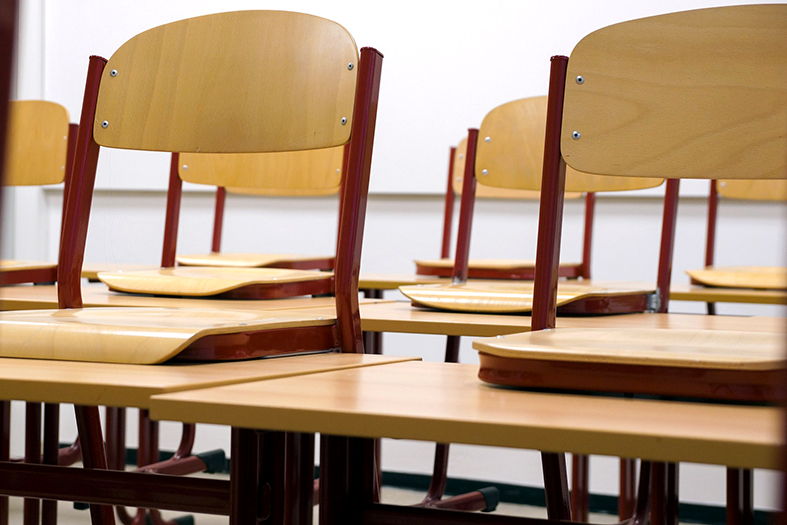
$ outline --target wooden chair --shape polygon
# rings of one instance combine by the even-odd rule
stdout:
[[[534,191],[541,188],[540,175],[544,140],[535,140],[536,133],[543,132],[543,123],[546,119],[546,98],[534,97],[510,102],[494,109],[485,117],[480,130],[471,129],[468,139],[468,147],[464,176],[459,230],[452,284],[409,286],[400,287],[401,292],[418,305],[457,311],[500,313],[529,312],[532,308],[533,282],[468,283],[469,263],[468,257],[476,182],[496,188]],[[560,311],[573,314],[602,313],[625,313],[652,308],[655,289],[644,289],[625,284],[618,286],[595,286],[589,281],[577,282],[560,282]],[[647,188],[661,185],[662,179],[626,178],[605,177],[572,170],[567,174],[567,191],[594,193],[601,191],[617,191]]]
[[[466,137],[455,147],[451,148],[445,204],[440,259],[428,260],[420,259],[415,261],[416,267],[416,274],[440,277],[451,277],[455,261],[450,256],[450,248],[452,233],[454,203],[457,195],[461,197],[467,145]],[[534,273],[534,260],[495,259],[468,259],[468,279],[523,279],[532,280]],[[578,263],[560,263],[560,277],[589,279],[593,216],[595,204],[595,195],[589,192],[585,197],[585,216],[582,261]],[[538,191],[512,189],[495,187],[481,184],[476,187],[475,198],[501,200],[537,200],[540,196]],[[566,199],[578,199],[582,197],[581,192],[566,193]],[[534,127],[530,131],[537,132]]]
[[[705,265],[703,269],[687,271],[692,284],[716,287],[773,290],[787,290],[787,269],[780,267],[746,266],[721,267],[714,265],[719,198],[755,201],[783,202],[787,200],[787,182],[780,180],[712,180],[710,184],[705,259]],[[715,303],[707,303],[709,314],[715,314]]]
[[[157,27],[132,38],[108,60],[95,56],[90,59],[71,186],[68,193],[58,269],[59,310],[1,312],[2,355],[31,358],[155,364],[171,359],[222,360],[314,351],[363,352],[358,305],[358,274],[382,60],[382,54],[371,48],[358,49],[348,32],[336,23],[315,16],[275,11],[246,11],[198,17]],[[347,170],[340,200],[341,218],[335,272],[336,317],[296,313],[150,308],[81,308],[80,275],[100,146],[156,151],[198,151],[208,153],[255,153],[318,149],[348,144]],[[76,407],[85,468],[107,468],[96,408]],[[91,507],[93,523],[113,523],[111,509]]]
[[[227,253],[221,251],[222,234],[226,193],[274,197],[283,196],[310,197],[336,195],[340,190],[344,147],[326,149],[300,152],[236,155],[180,154],[178,165],[179,179],[171,179],[170,192],[180,195],[182,181],[217,186],[211,253],[179,255],[174,259],[179,266],[200,266],[254,268],[260,267],[311,270],[332,270],[334,266],[334,255],[315,256],[274,253]],[[167,215],[168,229],[173,220],[177,221],[176,214],[180,207],[167,207],[175,212]],[[164,246],[165,254],[174,250],[173,246]]]
[[[9,133],[7,145],[8,160],[6,165],[5,180],[4,184],[8,186],[37,186],[63,184],[67,186],[73,160],[77,125],[69,125],[69,116],[67,110],[57,103],[39,100],[26,100],[9,102]],[[27,283],[50,283],[56,280],[57,267],[54,263],[14,260],[0,260],[0,285]],[[66,190],[64,187],[64,203]]]
[[[783,399],[784,335],[723,332],[643,330],[553,330],[558,299],[557,270],[565,165],[587,172],[657,178],[669,173],[668,193],[677,194],[678,178],[761,179],[787,179],[787,107],[783,103],[787,94],[787,5],[755,5],[696,10],[642,19],[611,26],[586,36],[575,48],[570,58],[553,57],[544,167],[532,332],[474,342],[480,354],[480,378],[487,382],[512,386],[705,398],[718,400],[772,402]],[[651,523],[667,523],[677,516],[677,466],[653,465]],[[747,520],[751,505],[750,473],[728,469],[728,516],[734,521]],[[555,516],[568,511],[560,504],[566,485],[558,470],[550,473]],[[660,287],[668,284],[672,250],[662,251]],[[675,208],[666,211],[674,226]],[[668,294],[658,310],[666,313]],[[640,495],[648,479],[642,474]]]

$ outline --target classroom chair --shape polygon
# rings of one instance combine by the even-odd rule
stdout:
[[[64,184],[64,203],[73,160],[77,124],[69,124],[69,116],[67,110],[58,103],[40,100],[9,101],[9,132],[7,146],[8,159],[5,168],[5,186],[38,186]],[[7,260],[0,260],[0,285],[27,283],[50,283],[56,281],[57,264],[37,261]]]
[[[193,18],[156,27],[129,40],[108,60],[95,56],[90,58],[71,186],[68,192],[57,278],[60,310],[0,312],[3,357],[155,364],[174,359],[187,361],[241,359],[314,351],[363,352],[358,303],[358,275],[382,61],[382,54],[371,48],[358,49],[348,31],[334,22],[310,15],[276,11],[244,11]],[[349,148],[346,175],[340,199],[340,223],[335,275],[336,317],[300,313],[144,308],[81,308],[80,277],[99,150],[103,147],[172,152],[251,153],[320,149],[345,145]],[[85,468],[107,468],[96,407],[77,407],[76,412]],[[111,508],[90,506],[93,523],[113,523]]]
[[[721,267],[714,265],[717,230],[717,221],[719,198],[763,202],[787,202],[787,182],[779,180],[712,180],[710,184],[705,257],[705,265],[703,269],[686,271],[693,284],[715,287],[778,290],[787,289],[787,269],[778,267],[746,266]],[[707,303],[708,314],[715,314],[715,303]]]
[[[475,188],[477,183],[498,188],[536,191],[541,188],[540,176],[544,141],[536,139],[546,120],[546,99],[541,96],[513,101],[499,106],[486,115],[479,130],[471,129],[469,135],[457,240],[452,284],[401,286],[400,291],[417,305],[456,311],[502,313],[529,312],[532,307],[533,282],[466,282],[469,274],[469,250],[472,227]],[[624,313],[647,310],[652,307],[656,291],[626,284],[619,286],[594,286],[591,281],[561,281],[560,286],[560,306],[563,313],[579,314],[598,313]],[[613,179],[572,170],[567,176],[567,191],[594,193],[601,191],[619,191],[649,188],[661,185],[662,179],[624,178]]]
[[[217,186],[211,252],[206,254],[179,254],[174,258],[178,266],[214,266],[248,268],[264,267],[309,270],[332,270],[334,266],[334,255],[317,256],[274,253],[228,253],[221,250],[226,194],[278,197],[311,197],[337,195],[341,186],[344,147],[326,149],[309,151],[243,155],[180,154],[177,164],[179,177],[170,179],[169,199],[177,199],[181,192],[181,181]],[[178,206],[168,206],[166,232],[175,231],[175,235],[165,235],[165,243],[175,242],[177,229],[171,226],[173,220],[177,222]],[[175,251],[175,247],[164,245],[164,254]],[[165,268],[173,264],[162,264]]]
[[[743,333],[730,331],[554,329],[558,302],[557,267],[566,163],[581,171],[616,176],[661,177],[669,173],[668,193],[677,195],[679,178],[720,179],[787,179],[787,106],[783,105],[787,91],[787,5],[753,5],[694,10],[620,23],[589,34],[576,46],[570,57],[553,57],[549,101],[532,332],[475,341],[480,358],[479,378],[489,383],[512,386],[712,399],[716,401],[777,402],[784,398],[784,335]],[[646,490],[650,482],[651,524],[674,523],[677,518],[677,465],[643,464],[636,520],[644,518]],[[751,520],[751,475],[732,466],[728,471],[728,519],[737,523]],[[566,482],[561,459],[549,474],[554,497],[548,494],[555,516],[570,516],[564,501]],[[669,286],[671,251],[662,249],[660,286]],[[673,229],[676,206],[664,210]],[[667,312],[668,293],[658,311]]]
[[[456,147],[452,147],[450,151],[447,189],[445,197],[443,229],[440,254],[440,259],[434,260],[419,259],[415,261],[417,274],[451,278],[454,262],[450,255],[450,248],[453,225],[454,206],[457,195],[461,197],[467,145],[465,137]],[[468,279],[533,279],[534,260],[494,259],[469,259],[468,264]],[[586,193],[585,198],[584,235],[581,262],[560,263],[560,277],[589,279],[595,197],[594,193]],[[538,191],[494,187],[481,184],[476,187],[475,198],[502,200],[538,200],[540,195]],[[578,199],[582,197],[581,192],[566,193],[566,199]],[[530,130],[538,137],[540,132],[535,126]]]

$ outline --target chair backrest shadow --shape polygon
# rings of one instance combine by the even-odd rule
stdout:
[[[64,185],[64,204],[70,178],[76,140],[77,124],[69,124],[69,116],[67,111],[62,105],[52,102],[40,100],[9,101],[8,135],[6,145],[5,186],[29,186]],[[0,274],[0,285],[26,283],[48,283],[56,281],[56,264],[36,261],[4,260],[0,264],[3,270]]]

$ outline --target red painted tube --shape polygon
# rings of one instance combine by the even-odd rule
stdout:
[[[674,249],[674,243],[678,203],[679,179],[667,179],[662,227],[657,284],[657,290],[658,304],[657,313],[664,313],[668,312],[669,295]]]
[[[705,266],[711,266],[714,264],[717,216],[718,208],[718,188],[716,180],[711,180],[708,204],[707,234],[706,239]]]
[[[549,84],[546,130],[538,232],[533,305],[531,327],[533,331],[555,327],[557,283],[565,185],[565,164],[560,153],[560,141],[562,122],[564,93],[568,56],[554,56],[551,60],[550,85]]]
[[[476,186],[475,169],[475,161],[478,137],[478,129],[470,128],[468,132],[465,171],[464,169],[458,231],[457,236],[457,244],[452,278],[454,283],[464,282],[468,279],[469,251],[471,238]]]
[[[99,145],[94,141],[92,132],[101,77],[107,59],[96,56],[91,56],[89,63],[76,149],[70,186],[66,199],[65,219],[63,223],[62,244],[58,264],[58,300],[59,308],[82,308],[81,285],[81,271],[84,258],[84,253],[99,152]]]
[[[450,248],[452,228],[455,196],[453,189],[453,181],[454,159],[456,152],[456,147],[451,147],[450,152],[446,194],[445,195],[445,203],[444,212],[443,231],[440,258],[446,258],[450,257]]]
[[[361,50],[353,123],[346,175],[342,188],[341,207],[335,274],[337,320],[342,352],[364,353],[358,299],[358,283],[371,163],[383,55],[374,49],[366,47]]]
[[[175,263],[180,213],[180,207],[182,195],[182,181],[178,173],[179,159],[179,153],[172,153],[171,158],[169,184],[167,196],[165,227],[162,252],[161,267],[166,268],[174,267]]]
[[[0,139],[0,203],[2,203],[3,175],[3,167],[5,163],[5,150],[8,116],[8,101],[10,97],[12,69],[13,68],[14,52],[16,41],[18,4],[17,0],[1,0],[0,5],[0,102]],[[0,521],[5,519],[0,515]]]
[[[221,250],[221,246],[223,226],[224,211],[226,196],[226,189],[223,187],[217,187],[216,196],[214,218],[214,222],[212,242],[211,251],[218,254]]]
[[[590,269],[592,253],[592,240],[596,198],[595,193],[590,192],[585,195],[585,212],[584,231],[583,248],[581,268],[581,277],[584,279],[591,279],[591,273]]]

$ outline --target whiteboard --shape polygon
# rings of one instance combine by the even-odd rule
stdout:
[[[304,12],[336,20],[348,29],[360,47],[372,46],[385,54],[372,168],[371,192],[415,195],[444,193],[449,147],[461,140],[468,127],[478,127],[488,110],[513,99],[546,94],[550,55],[568,54],[583,36],[601,27],[626,20],[668,12],[727,4],[754,3],[738,0],[666,0],[633,2],[629,0],[557,0],[550,2],[502,0],[466,1],[435,1],[277,0],[137,0],[130,2],[43,0],[43,97],[66,105],[74,121],[78,121],[88,57],[94,53],[108,58],[122,43],[139,32],[168,22],[214,12],[253,9],[275,9]],[[160,190],[167,188],[168,155],[102,149],[96,186],[103,189]],[[683,193],[706,195],[706,185],[690,181]]]

